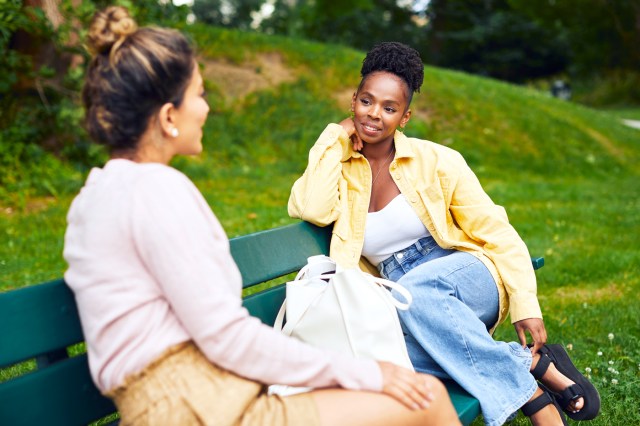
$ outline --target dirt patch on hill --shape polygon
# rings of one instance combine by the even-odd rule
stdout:
[[[28,200],[24,206],[20,207],[11,206],[7,206],[0,204],[0,215],[8,217],[21,214],[31,214],[46,210],[57,202],[58,202],[58,199],[52,196],[44,196],[42,197],[33,197]]]
[[[225,60],[203,60],[203,77],[217,86],[226,99],[241,99],[254,92],[277,86],[285,82],[295,81],[297,77],[295,72],[286,65],[280,53],[274,52],[272,53],[262,53],[242,64],[235,64]]]
[[[350,110],[351,106],[351,102],[354,92],[354,88],[348,88],[332,93],[332,97],[336,102],[339,107],[344,110],[346,115]]]

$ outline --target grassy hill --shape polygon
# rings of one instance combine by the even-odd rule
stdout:
[[[427,67],[422,93],[414,97],[413,115],[405,133],[447,145],[462,153],[496,203],[503,205],[533,254],[545,256],[547,266],[538,272],[539,291],[550,341],[568,345],[579,368],[589,371],[604,397],[602,417],[590,424],[638,424],[640,417],[632,401],[640,398],[640,214],[640,131],[622,125],[616,116],[552,98],[539,92],[475,76]],[[292,222],[285,209],[291,185],[304,169],[308,150],[327,123],[346,117],[351,96],[359,80],[359,69],[365,53],[338,46],[195,26],[188,29],[197,44],[212,110],[205,129],[205,152],[198,158],[178,158],[174,164],[196,182],[231,237]],[[30,174],[13,180],[24,185],[40,184],[48,195],[24,196],[14,192],[0,209],[0,291],[59,277],[65,268],[61,255],[66,211],[72,198],[82,184],[87,170],[44,154]],[[507,323],[496,332],[503,339],[515,339],[513,328]],[[523,418],[516,424],[529,424]]]

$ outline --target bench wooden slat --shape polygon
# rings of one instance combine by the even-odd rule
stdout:
[[[48,367],[0,384],[0,405],[11,409],[1,409],[0,424],[17,426],[22,425],[28,426],[43,424],[65,426],[86,424],[116,412],[114,404],[107,398],[101,395],[91,381],[86,354],[78,356],[61,361]]]
[[[2,316],[0,323],[0,367],[10,365],[43,354],[61,349],[84,340],[80,324],[75,300],[72,293],[62,279],[23,288],[0,294],[0,312]]]
[[[542,257],[535,257],[537,258],[532,258],[532,263],[534,270],[540,269],[540,268],[544,266],[544,258]]]
[[[230,239],[231,252],[241,272],[244,288],[273,279],[301,269],[306,264],[308,256],[323,254],[328,255],[331,237],[332,227],[319,227],[303,221],[293,224]],[[544,257],[532,258],[533,269],[540,269],[544,264]]]
[[[243,287],[247,287],[282,276],[300,269],[305,265],[309,256],[328,253],[331,228],[321,228],[306,222],[301,222],[294,224],[235,238],[230,240],[231,252],[241,272],[243,281]]]
[[[445,380],[444,383],[447,388],[451,400],[462,424],[466,426],[473,422],[474,419],[480,415],[480,408],[479,401],[464,390],[455,382],[451,380]]]
[[[285,299],[285,285],[281,285],[258,293],[245,297],[242,304],[247,308],[250,314],[260,319],[264,323],[272,327],[280,307]]]

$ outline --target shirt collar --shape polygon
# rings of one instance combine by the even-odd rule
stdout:
[[[396,152],[395,158],[402,158],[406,157],[411,158],[415,156],[415,154],[411,145],[408,140],[407,136],[402,132],[396,130],[394,137]]]

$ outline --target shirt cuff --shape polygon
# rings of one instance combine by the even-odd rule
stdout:
[[[536,295],[531,293],[522,293],[520,294],[513,294],[509,296],[511,322],[514,323],[521,320],[531,318],[542,318],[542,312]]]

